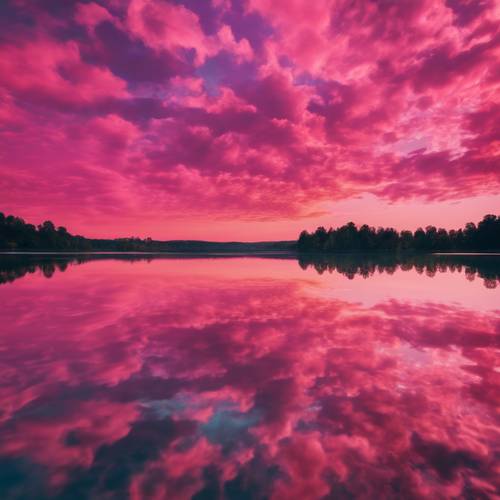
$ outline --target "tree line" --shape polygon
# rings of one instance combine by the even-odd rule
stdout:
[[[215,242],[191,240],[180,240],[160,241],[149,238],[142,239],[137,237],[110,239],[93,239],[69,233],[67,229],[61,226],[57,227],[50,221],[46,221],[37,226],[25,222],[22,218],[11,215],[6,216],[0,212],[0,250],[15,251],[54,251],[69,252],[76,251],[80,252],[93,251],[132,252],[168,252],[191,253],[239,253],[278,252],[294,250],[297,242],[291,241],[257,242],[252,243],[232,242]]]
[[[418,228],[415,232],[404,230],[400,232],[392,228],[375,228],[364,224],[358,228],[352,221],[336,229],[319,227],[312,234],[304,230],[300,235],[297,245],[299,252],[332,253],[350,252],[409,251],[421,252],[474,251],[500,251],[500,216],[490,215],[484,215],[482,220],[477,224],[470,222],[462,229],[448,231],[431,225],[424,229]]]
[[[11,215],[6,216],[0,211],[0,249],[11,251],[22,250],[79,251],[90,251],[94,250],[107,251],[159,251],[161,242],[154,242],[151,238],[141,239],[136,237],[112,239],[89,239],[82,236],[69,233],[66,228],[61,226],[57,227],[50,221],[46,221],[37,226],[25,222],[22,218]]]
[[[196,253],[254,253],[261,252],[266,253],[289,251],[295,250],[296,241],[264,241],[251,243],[231,242],[221,242],[190,240],[180,240],[160,241],[149,238],[142,239],[137,237],[108,239],[96,238],[87,238],[69,233],[67,229],[61,226],[57,227],[49,219],[38,226],[26,223],[22,218],[4,214],[0,211],[0,250],[14,251],[18,250],[72,252],[102,251],[107,252],[161,252]]]
[[[0,249],[11,251],[21,250],[80,251],[137,251],[158,252],[173,251],[180,252],[269,251],[292,250],[296,247],[300,253],[396,252],[403,251],[417,252],[482,251],[500,251],[500,216],[486,215],[477,225],[471,222],[466,224],[463,229],[451,230],[429,226],[424,229],[420,228],[413,232],[404,230],[400,232],[392,228],[375,228],[365,224],[358,228],[352,221],[336,229],[319,227],[312,233],[305,231],[301,233],[296,245],[292,242],[242,243],[216,243],[197,241],[156,241],[149,238],[142,239],[137,237],[110,239],[91,239],[69,233],[65,227],[57,227],[49,220],[37,226],[25,222],[22,218],[11,215],[7,216],[0,212]]]

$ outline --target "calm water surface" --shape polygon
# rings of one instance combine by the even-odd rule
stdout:
[[[79,498],[196,499],[499,498],[500,409],[500,263],[498,258],[466,258],[399,261],[340,257],[335,261],[303,259],[227,258],[128,260],[24,259],[1,257],[0,268],[0,499]]]

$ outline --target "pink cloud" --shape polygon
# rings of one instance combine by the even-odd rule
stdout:
[[[23,100],[38,102],[56,106],[81,106],[105,99],[127,97],[126,83],[114,75],[107,68],[99,68],[85,63],[81,60],[78,45],[72,41],[60,44],[48,39],[43,39],[33,42],[29,42],[18,45],[7,45],[0,48],[0,71],[2,75],[0,79],[0,84],[15,96]]]
[[[11,19],[0,47],[1,138],[5,151],[0,165],[7,194],[4,208],[24,214],[42,213],[84,233],[97,212],[105,216],[111,205],[148,214],[155,237],[176,237],[166,233],[162,220],[174,220],[176,228],[208,216],[223,234],[229,220],[254,221],[251,239],[259,239],[259,230],[273,218],[277,227],[299,227],[304,216],[332,211],[332,206],[372,195],[382,204],[417,199],[423,208],[427,203],[494,197],[499,191],[497,117],[499,80],[498,61],[498,12],[493,2],[417,1],[401,4],[322,2],[251,0],[243,10],[222,2],[200,5],[154,0],[133,0],[126,6],[116,2],[69,4],[57,11],[9,1],[5,19]],[[115,227],[134,232],[131,215],[120,220],[109,218],[108,233],[115,234]],[[87,206],[92,191],[93,206],[69,217],[67,208],[81,195],[80,206]],[[64,189],[52,196],[53,189],[43,176],[56,171]],[[24,205],[28,197],[38,200],[29,208]],[[297,231],[286,230],[285,237],[294,238]]]
[[[213,54],[214,48],[210,39],[205,36],[199,24],[198,18],[193,12],[181,5],[176,5],[166,2],[157,2],[150,0],[132,0],[127,10],[127,24],[132,33],[154,48],[163,48],[168,50],[195,49],[198,64],[203,62],[208,55]]]
[[[238,60],[242,61],[249,60],[253,59],[253,52],[252,48],[247,39],[243,38],[237,42],[235,39],[231,29],[228,25],[222,26],[217,35],[222,48],[230,53],[234,54]]]
[[[247,39],[236,41],[229,25],[222,25],[216,36],[208,36],[204,33],[197,15],[182,5],[177,5],[166,2],[159,2],[152,0],[132,0],[127,10],[127,24],[131,32],[153,48],[174,51],[195,49],[195,61],[197,65],[204,63],[207,57],[213,56],[223,49],[235,55],[238,60],[252,59],[253,51]]]
[[[106,21],[110,21],[114,18],[105,8],[98,4],[93,2],[86,4],[78,4],[76,10],[75,19],[78,23],[88,27],[92,29],[97,25],[102,22]]]

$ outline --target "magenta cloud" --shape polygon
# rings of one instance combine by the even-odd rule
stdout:
[[[8,0],[0,8],[0,188],[4,205],[16,213],[47,214],[57,221],[70,212],[88,222],[101,214],[141,213],[159,220],[179,214],[231,219],[299,218],[314,211],[318,203],[342,200],[369,193],[389,202],[414,198],[426,201],[459,199],[499,193],[500,53],[499,9],[494,0],[415,0],[386,2],[327,0],[215,0],[211,2],[151,0],[76,2]]]

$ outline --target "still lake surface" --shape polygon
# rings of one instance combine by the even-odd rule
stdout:
[[[339,256],[332,260],[250,257],[216,258],[111,258],[31,256],[0,256],[0,499],[88,498],[225,499],[263,499],[500,498],[500,257],[460,256],[406,259]]]

